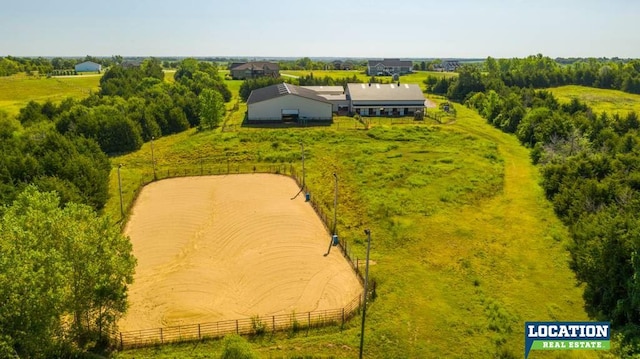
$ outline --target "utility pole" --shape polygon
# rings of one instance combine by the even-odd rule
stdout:
[[[362,315],[361,332],[360,343],[359,358],[362,359],[363,355],[364,338],[364,334],[366,314],[366,310],[368,294],[368,283],[369,261],[369,257],[371,241],[371,234],[369,228],[364,231],[367,236],[367,245],[366,262],[365,269],[364,292],[363,311]]]
[[[119,196],[120,202],[121,218],[125,219],[124,218],[123,200],[122,191],[121,179],[120,170],[123,165],[119,163],[117,171],[118,176]]]
[[[333,229],[333,234],[336,235],[337,223],[337,216],[338,186],[338,177],[336,173],[332,173],[335,179],[334,194],[334,208]]]
[[[329,255],[331,248],[334,244],[334,238],[337,238],[337,232],[336,234],[337,224],[337,208],[338,186],[338,177],[336,173],[332,173],[335,179],[334,192],[334,214],[332,230],[333,235],[332,236],[329,244],[328,251],[323,255],[325,256]]]
[[[150,144],[151,146],[151,158],[152,160],[153,176],[155,182],[157,179],[155,163],[154,154],[154,150],[153,146],[154,136],[153,137],[152,135]]]
[[[302,170],[302,185],[303,191],[305,188],[305,184],[306,186],[305,179],[305,162],[304,145],[301,141],[300,143],[301,147],[301,152]]]

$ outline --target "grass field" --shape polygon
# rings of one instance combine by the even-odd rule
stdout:
[[[21,74],[7,77],[0,77],[0,109],[12,115],[18,114],[20,109],[26,105],[29,101],[45,102],[48,100],[55,102],[59,102],[68,97],[81,98],[88,96],[91,92],[95,92],[99,90],[100,75],[85,75],[62,77],[45,78],[31,77]]]
[[[282,70],[280,74],[298,77],[302,76],[306,76],[312,73],[316,77],[323,77],[328,76],[335,79],[344,78],[351,78],[355,75],[360,81],[367,82],[371,76],[366,75],[363,71],[347,70],[316,70],[310,71],[304,70],[300,71],[294,70]],[[415,83],[420,85],[424,91],[425,86],[423,82],[429,76],[434,76],[438,78],[443,77],[453,77],[457,76],[457,73],[442,72],[416,71],[414,73],[400,76],[400,81],[408,83]],[[391,81],[391,76],[384,76],[380,79]]]
[[[627,112],[634,111],[640,114],[640,95],[627,93],[623,91],[602,89],[580,86],[571,85],[547,89],[556,96],[561,103],[565,103],[569,102],[574,98],[576,98],[593,108],[594,111],[598,113],[605,111],[610,114],[618,113],[625,116]]]
[[[365,355],[369,358],[488,357],[521,357],[523,349],[523,322],[531,320],[586,320],[581,293],[568,266],[567,235],[540,189],[538,172],[530,163],[529,153],[514,138],[489,126],[475,112],[458,106],[458,119],[451,125],[376,125],[367,132],[348,118],[340,118],[330,127],[279,129],[238,128],[235,132],[188,132],[156,140],[154,146],[159,171],[182,166],[221,166],[229,158],[232,165],[294,164],[299,170],[300,141],[304,141],[306,150],[307,181],[315,198],[330,212],[333,198],[333,171],[339,174],[339,234],[351,242],[356,256],[364,258],[365,245],[363,229],[370,228],[372,233],[372,277],[377,278],[379,296],[368,311]],[[357,355],[359,326],[356,318],[342,333],[335,328],[297,335],[283,334],[254,340],[252,345],[264,357],[285,358],[303,356],[351,358]],[[122,175],[125,201],[130,201],[141,178],[150,178],[150,146],[146,144],[139,152],[113,159],[113,163],[124,163]],[[204,344],[188,344],[119,353],[118,358],[206,357],[220,351],[219,341]],[[118,198],[114,194],[106,209],[110,214],[118,213]],[[572,357],[592,357],[592,352],[562,352]],[[531,358],[554,357],[554,353],[533,352]],[[110,193],[117,194],[117,181],[114,170]]]

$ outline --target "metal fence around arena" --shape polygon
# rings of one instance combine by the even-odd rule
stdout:
[[[286,331],[299,332],[331,325],[338,325],[343,326],[350,319],[360,312],[363,296],[359,295],[343,308],[308,312],[262,316],[232,320],[204,323],[174,326],[134,331],[120,332],[116,339],[120,349],[127,349],[164,344],[220,338],[230,334],[257,336],[280,331]]]
[[[207,323],[174,326],[123,332],[119,332],[115,339],[121,349],[156,345],[160,344],[219,338],[229,334],[250,335],[260,335],[268,332],[285,331],[290,330],[296,332],[302,330],[333,325],[338,325],[342,328],[346,322],[361,311],[364,292],[355,298],[343,308],[308,312],[255,317]],[[126,213],[129,213],[140,192],[145,185],[158,180],[180,177],[237,174],[265,173],[278,174],[288,176],[295,180],[302,193],[310,190],[307,187],[303,188],[301,178],[292,164],[264,164],[230,163],[213,165],[205,165],[202,161],[196,164],[186,164],[178,168],[160,168],[155,171],[155,175],[150,173],[144,176],[133,194],[133,200],[127,204]],[[363,286],[364,276],[360,269],[360,260],[353,257],[346,239],[342,238],[337,246]],[[309,198],[310,204],[329,232],[333,226],[332,219],[313,198]],[[376,297],[376,281],[370,279],[369,291],[367,298],[372,299]],[[121,224],[127,222],[123,220]]]

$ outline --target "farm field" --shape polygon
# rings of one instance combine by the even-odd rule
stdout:
[[[132,239],[134,254],[138,261],[134,283],[130,289],[130,309],[120,324],[121,331],[127,331],[246,318],[258,315],[276,315],[342,308],[361,294],[363,288],[338,249],[325,256],[330,235],[303,195],[293,198],[299,190],[295,181],[285,176],[266,174],[247,174],[223,176],[187,177],[163,180],[146,186],[138,198],[124,232]]]
[[[315,70],[311,71],[305,70],[282,70],[280,74],[297,77],[306,76],[312,73],[316,77],[323,77],[328,76],[335,79],[344,78],[351,78],[355,75],[360,81],[367,82],[371,76],[366,75],[363,71],[349,70]],[[415,71],[414,73],[400,76],[400,81],[419,84],[424,89],[425,86],[423,82],[429,76],[434,76],[438,78],[443,77],[453,77],[457,76],[457,73],[443,72],[419,71]],[[385,77],[380,77],[380,79],[391,81],[390,75]]]
[[[101,76],[92,74],[87,75],[45,78],[31,77],[21,74],[7,77],[0,77],[0,109],[11,115],[15,115],[30,101],[45,102],[49,100],[57,103],[68,97],[78,98],[80,99],[86,97],[92,92],[97,92],[99,89],[99,83]]]
[[[354,256],[364,259],[365,245],[363,229],[370,228],[372,233],[371,276],[378,281],[378,297],[368,309],[365,354],[369,358],[492,357],[520,357],[523,351],[523,321],[568,320],[588,320],[583,308],[582,292],[568,266],[567,231],[555,216],[539,185],[539,173],[531,164],[528,150],[520,146],[516,138],[491,127],[476,113],[457,104],[458,118],[447,126],[435,123],[399,125],[381,121],[366,131],[350,118],[340,118],[330,127],[265,129],[238,127],[231,131],[199,132],[191,131],[155,140],[154,147],[158,172],[248,171],[254,166],[294,166],[300,171],[300,142],[305,143],[307,183],[314,197],[327,213],[332,209],[334,171],[339,177],[338,233],[351,243]],[[316,356],[321,357],[351,358],[357,355],[359,339],[359,322],[356,318],[342,331],[330,328],[307,334],[286,334],[254,339],[251,345],[264,357]],[[140,183],[151,178],[150,146],[147,142],[139,152],[113,158],[114,165],[122,162],[122,183],[125,206],[130,204]],[[202,357],[220,351],[220,341],[121,352],[117,358]],[[118,218],[117,178],[113,170],[111,185],[112,196],[105,211]],[[564,352],[570,357],[595,357],[593,352]],[[555,357],[550,353],[534,352],[532,358]]]
[[[593,108],[595,112],[599,113],[604,111],[610,114],[618,113],[625,116],[628,112],[634,111],[640,114],[640,95],[627,93],[619,90],[602,89],[572,85],[547,89],[554,94],[561,103],[567,103],[576,98]]]

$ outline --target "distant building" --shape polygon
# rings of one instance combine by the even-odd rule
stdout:
[[[121,63],[121,66],[126,69],[136,68],[140,68],[142,64],[143,61],[141,60],[126,60]]]
[[[258,89],[252,91],[247,101],[247,121],[251,123],[301,122],[314,121],[332,121],[332,103],[325,98],[321,96],[315,91],[286,83],[282,83]]]
[[[248,62],[246,63],[232,63],[229,67],[230,72],[233,79],[243,80],[244,79],[251,79],[268,76],[269,77],[280,77],[279,68],[279,64],[275,63],[267,62]]]
[[[75,71],[79,73],[82,72],[100,72],[101,70],[101,65],[97,63],[90,61],[86,61],[75,65]]]
[[[359,114],[363,116],[406,116],[414,114],[417,110],[423,110],[425,106],[425,98],[419,85],[415,84],[403,84],[399,83],[385,84],[371,83],[367,84],[361,83],[348,83],[346,91],[346,96],[349,101],[349,112],[355,114]]]
[[[407,74],[412,72],[412,61],[407,60],[393,59],[385,59],[381,60],[368,60],[367,73],[370,76],[391,76],[395,74]]]
[[[434,69],[435,71],[446,72],[453,72],[457,70],[461,65],[459,61],[453,60],[447,60],[449,61],[444,61],[440,64],[436,64],[434,65]]]

